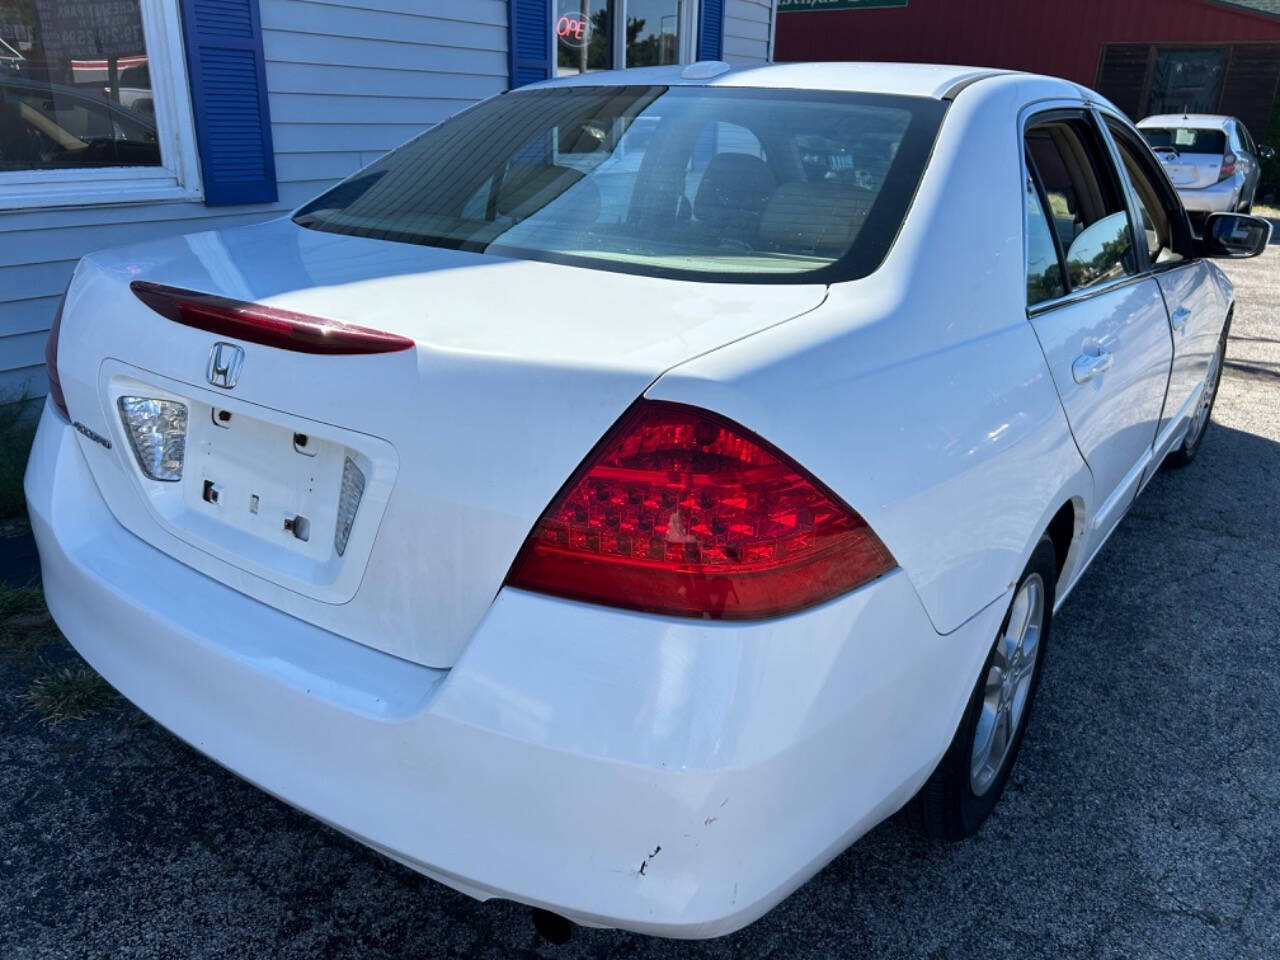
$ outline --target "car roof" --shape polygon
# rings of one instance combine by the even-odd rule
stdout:
[[[1191,129],[1226,129],[1227,125],[1232,122],[1234,118],[1222,115],[1194,114],[1167,114],[1151,116],[1144,118],[1138,122],[1137,127],[1179,127]]]
[[[571,86],[634,85],[741,87],[894,94],[942,99],[975,81],[1012,72],[992,68],[952,65],[874,62],[805,62],[733,67],[728,63],[704,62],[696,64],[594,72],[540,82],[530,88]],[[720,68],[714,76],[706,77],[705,70]],[[1074,85],[1061,80],[1065,87],[1076,89]]]

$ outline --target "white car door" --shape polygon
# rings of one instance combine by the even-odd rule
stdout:
[[[1158,282],[1168,310],[1173,347],[1173,358],[1167,399],[1157,435],[1152,470],[1157,467],[1195,411],[1218,341],[1227,305],[1209,263],[1195,256],[1194,241],[1177,193],[1137,133],[1127,122],[1109,112],[1104,113],[1106,127],[1121,162],[1122,173],[1131,191],[1131,202],[1144,227],[1140,245],[1145,241],[1145,260]]]
[[[1024,124],[1026,175],[1025,183],[1028,263],[1028,310],[1078,446],[1093,474],[1096,494],[1086,541],[1086,556],[1101,544],[1132,501],[1149,462],[1165,399],[1172,355],[1168,320],[1158,282],[1141,264],[1124,191],[1106,141],[1092,113],[1083,107],[1036,112]]]

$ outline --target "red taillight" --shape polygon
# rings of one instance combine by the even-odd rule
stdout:
[[[730,619],[755,619],[781,615],[828,600],[893,569],[896,561],[860,516],[768,442],[709,412],[665,402],[640,401],[615,425],[540,518],[517,558],[506,582],[512,586],[587,601],[670,615]]]
[[[1237,157],[1232,154],[1228,153],[1224,155],[1222,164],[1220,168],[1220,180],[1234,175],[1236,169]]]
[[[70,417],[57,368],[60,328],[66,295],[65,291],[58,303],[46,342],[45,359],[50,398],[55,406],[69,422]]]
[[[158,313],[175,322],[227,337],[303,353],[332,355],[389,353],[413,348],[414,342],[410,339],[386,332],[266,306],[142,281],[133,281],[130,286],[136,296]]]

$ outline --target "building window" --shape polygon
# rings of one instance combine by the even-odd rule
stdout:
[[[1202,49],[1158,49],[1156,55],[1147,110],[1147,114],[1186,113],[1211,113],[1216,112],[1226,59],[1226,49]]]
[[[567,76],[596,70],[676,64],[692,62],[696,0],[560,0],[555,29],[557,76]]]
[[[0,0],[0,209],[71,204],[198,198],[194,139],[176,0]]]

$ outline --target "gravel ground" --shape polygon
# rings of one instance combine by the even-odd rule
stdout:
[[[1214,426],[1195,466],[1159,475],[1095,563],[1061,613],[1035,715],[1019,763],[995,816],[975,840],[951,847],[923,843],[894,820],[877,828],[767,917],[733,937],[700,944],[664,942],[608,931],[580,931],[560,949],[538,940],[524,908],[502,903],[479,904],[413,874],[242,783],[101,689],[88,698],[88,718],[51,727],[40,725],[20,700],[38,674],[77,660],[58,637],[34,654],[12,646],[40,629],[37,617],[11,622],[0,666],[0,951],[2,957],[705,957],[1280,957],[1280,330],[1280,246],[1258,260],[1229,265],[1239,300]]]

